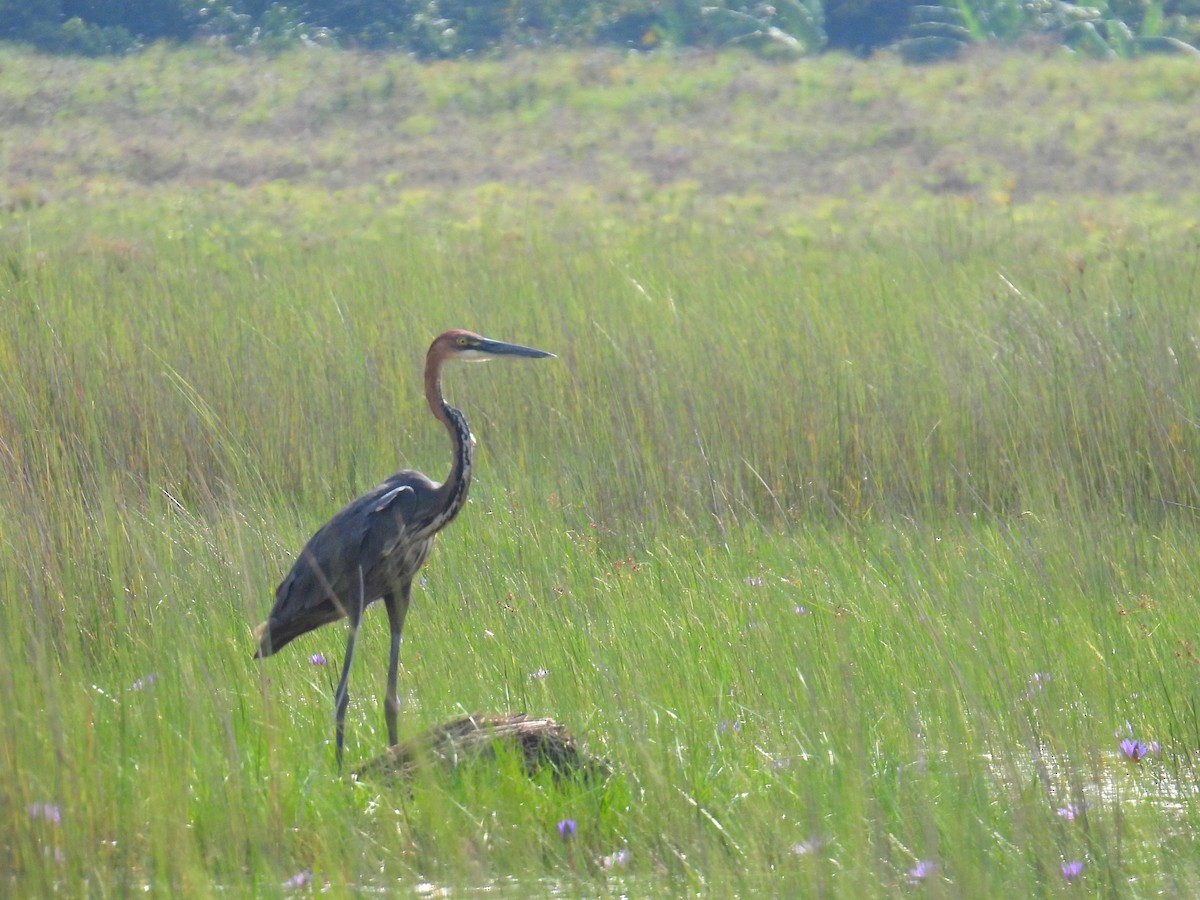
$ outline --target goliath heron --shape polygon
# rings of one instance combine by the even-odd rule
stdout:
[[[350,626],[341,675],[335,694],[337,762],[341,770],[348,679],[362,613],[369,604],[382,598],[389,618],[391,643],[384,705],[390,747],[397,743],[396,719],[399,703],[396,692],[401,632],[410,601],[411,584],[431,549],[436,533],[454,519],[465,503],[470,483],[474,440],[463,414],[444,400],[440,384],[442,365],[449,360],[481,361],[503,357],[546,358],[554,355],[544,351],[488,339],[464,330],[450,330],[435,338],[428,351],[424,373],[425,395],[431,412],[448,430],[453,448],[452,466],[446,481],[440,485],[415,470],[402,470],[345,506],[312,536],[277,589],[269,617],[253,632],[258,644],[256,659],[272,655],[298,636],[347,616]]]

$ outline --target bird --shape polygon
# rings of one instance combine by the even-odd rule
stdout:
[[[335,692],[335,730],[337,766],[341,770],[350,670],[362,615],[370,604],[382,598],[388,616],[391,638],[384,709],[390,747],[397,745],[397,685],[401,634],[410,603],[411,585],[431,550],[436,534],[454,520],[466,502],[472,474],[474,440],[463,413],[445,401],[441,387],[442,366],[451,360],[480,361],[506,357],[549,358],[554,353],[486,338],[470,331],[453,328],[435,338],[428,349],[424,370],[425,399],[434,417],[446,427],[452,446],[452,464],[446,480],[439,484],[416,470],[401,470],[346,505],[312,535],[277,588],[268,618],[254,629],[257,660],[271,656],[298,637],[324,625],[349,618],[349,631],[340,679]]]

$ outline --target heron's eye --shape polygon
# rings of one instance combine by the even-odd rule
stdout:
[[[464,347],[468,346],[468,340],[464,337],[459,337],[457,340],[458,345]]]

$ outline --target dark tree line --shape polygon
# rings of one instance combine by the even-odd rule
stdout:
[[[128,52],[155,41],[200,41],[273,50],[304,43],[396,50],[428,57],[451,57],[523,46],[617,46],[649,51],[662,46],[744,46],[766,55],[793,56],[834,48],[863,54],[891,45],[914,60],[948,57],[969,43],[1018,40],[1032,34],[1050,35],[1064,45],[1097,55],[1126,56],[1161,50],[1192,52],[1200,40],[1200,0],[961,0],[589,0],[297,0],[287,3],[265,0],[0,0],[0,40],[24,43],[44,51],[95,55]]]

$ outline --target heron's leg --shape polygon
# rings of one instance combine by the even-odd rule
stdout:
[[[385,595],[384,600],[389,619],[391,638],[386,694],[384,702],[389,746],[394,746],[398,742],[397,731],[397,716],[400,705],[397,690],[400,645],[403,626],[410,600],[411,582],[405,582],[400,587],[398,592]]]
[[[341,676],[335,693],[336,751],[338,770],[341,772],[344,740],[344,725],[345,715],[349,700],[348,691],[348,680],[361,618],[360,614],[356,613],[352,615]]]
[[[357,604],[347,610],[350,626],[342,672],[335,694],[335,709],[336,758],[339,774],[342,769],[344,738],[344,722],[349,700],[348,691],[348,680],[362,614],[366,604],[364,593],[363,574],[360,566],[358,573],[359,586]]]

